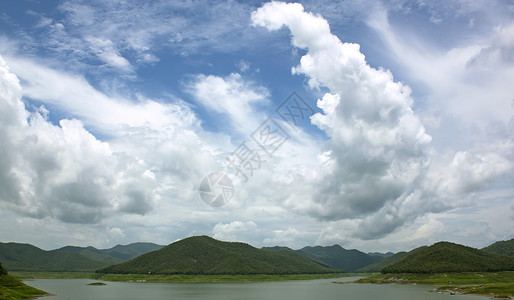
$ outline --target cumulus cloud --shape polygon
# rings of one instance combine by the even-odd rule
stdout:
[[[318,107],[324,111],[311,117],[312,122],[327,133],[330,139],[325,155],[325,167],[320,180],[310,181],[315,192],[309,197],[299,193],[294,196],[303,204],[295,206],[321,220],[357,219],[358,227],[353,229],[353,236],[364,239],[377,239],[392,232],[405,223],[429,212],[436,212],[454,207],[457,195],[462,195],[471,191],[466,184],[483,183],[513,169],[505,158],[490,153],[474,154],[457,153],[452,163],[450,172],[440,172],[444,169],[429,165],[432,158],[431,136],[427,134],[421,121],[412,108],[414,103],[409,87],[395,81],[390,71],[369,67],[357,44],[341,42],[338,37],[332,34],[328,22],[320,16],[305,12],[300,4],[276,2],[266,4],[252,14],[253,24],[273,30],[277,30],[285,26],[292,32],[292,46],[308,50],[301,58],[299,65],[291,69],[293,73],[307,76],[310,88],[328,88],[330,92],[318,101]],[[434,188],[443,182],[452,187],[434,193]],[[438,175],[442,176],[440,181],[433,179]]]
[[[226,241],[245,241],[250,240],[255,236],[260,234],[257,224],[255,222],[251,221],[244,222],[240,221],[234,221],[227,224],[219,223],[215,225],[212,232],[214,238]]]
[[[116,211],[139,214],[148,213],[152,208],[155,195],[155,180],[151,177],[152,172],[143,161],[121,155],[113,151],[108,144],[100,141],[84,129],[83,124],[77,120],[61,120],[58,126],[51,124],[46,118],[47,111],[43,108],[31,113],[26,110],[21,98],[22,90],[17,78],[9,69],[4,60],[0,57],[1,91],[0,89],[2,122],[0,137],[2,141],[0,171],[3,187],[0,199],[3,207],[34,218],[54,217],[65,222],[76,223],[97,223],[106,215]]]

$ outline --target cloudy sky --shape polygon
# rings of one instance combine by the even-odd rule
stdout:
[[[48,250],[67,245],[106,247],[140,241],[167,244],[188,236],[206,234],[222,240],[247,242],[258,247],[280,245],[294,247],[336,244],[365,251],[398,251],[446,240],[477,247],[514,237],[514,4],[505,0],[376,1],[303,1],[299,3],[248,1],[24,1],[0,1],[0,241],[27,242]],[[227,174],[236,189],[228,204],[213,208],[202,201],[198,190],[203,179],[213,173]]]

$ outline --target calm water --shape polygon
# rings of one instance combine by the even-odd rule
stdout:
[[[291,299],[300,300],[304,299],[325,300],[329,299],[362,300],[372,299],[391,300],[404,300],[445,299],[464,300],[471,299],[476,300],[487,299],[486,297],[474,296],[453,296],[427,292],[434,287],[423,285],[396,285],[346,284],[334,284],[333,281],[351,281],[357,279],[348,277],[340,279],[329,279],[302,281],[271,282],[233,283],[142,283],[106,282],[106,286],[90,286],[86,284],[97,281],[86,279],[41,279],[25,281],[25,283],[55,295],[40,299],[56,300],[61,299],[132,299],[136,300],[145,299],[207,299],[211,300],[222,299],[277,299],[284,300]]]

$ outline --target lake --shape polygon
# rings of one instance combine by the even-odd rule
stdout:
[[[368,284],[334,284],[333,281],[354,281],[357,277],[346,277],[339,279],[325,279],[300,281],[266,282],[231,283],[154,283],[122,282],[108,282],[103,286],[91,286],[86,284],[99,281],[88,279],[40,279],[23,281],[29,285],[43,290],[55,295],[42,298],[50,300],[65,299],[132,299],[136,300],[145,299],[207,299],[211,300],[244,299],[250,300],[273,299],[299,299],[320,300],[343,299],[347,300],[376,299],[386,300],[437,299],[458,299],[462,300],[471,299],[478,300],[488,298],[479,296],[465,295],[452,296],[447,294],[442,294],[427,292],[435,287],[427,285],[402,285],[384,284],[380,285]]]

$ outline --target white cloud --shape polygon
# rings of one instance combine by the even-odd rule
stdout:
[[[310,88],[326,87],[331,91],[317,102],[323,112],[312,116],[312,122],[327,133],[331,140],[324,156],[326,166],[321,179],[308,182],[314,194],[306,196],[303,192],[295,193],[294,207],[323,220],[359,219],[351,231],[353,236],[363,239],[377,239],[430,212],[439,212],[462,204],[458,199],[483,187],[486,183],[512,172],[512,166],[503,154],[512,156],[507,142],[501,155],[489,152],[484,149],[469,149],[470,153],[457,153],[448,171],[444,164],[430,165],[434,152],[430,147],[431,137],[426,132],[421,120],[412,109],[414,103],[409,87],[395,81],[389,71],[369,67],[357,44],[344,43],[331,33],[327,21],[320,16],[304,12],[302,5],[272,2],[266,4],[252,14],[253,23],[275,31],[286,25],[291,32],[293,46],[308,50],[300,60],[300,64],[292,69],[293,74],[307,75]],[[449,53],[449,57],[440,62],[447,72],[441,76],[448,79],[444,84],[449,88],[454,82],[447,77],[457,73],[449,68],[467,60],[457,53]],[[491,112],[489,119],[497,118],[497,110],[505,109],[486,107],[481,103],[475,113]],[[434,60],[416,71],[424,77],[434,71],[424,72],[434,65]],[[391,39],[391,45],[404,45]],[[503,115],[510,117],[511,113],[503,111]],[[435,82],[442,82],[439,74]],[[457,97],[454,102],[462,98]]]
[[[226,123],[223,121],[228,121],[230,129],[243,134],[248,135],[259,126],[259,124],[265,120],[265,115],[257,109],[258,105],[264,105],[269,103],[269,93],[267,89],[242,78],[241,74],[233,73],[223,78],[223,77],[211,75],[206,76],[202,74],[198,75],[190,82],[186,83],[187,90],[191,93],[195,100],[210,110],[225,115],[218,117],[220,124]],[[223,118],[228,117],[228,119]]]
[[[257,224],[255,222],[251,221],[244,222],[240,221],[233,221],[233,222],[226,224],[219,223],[214,226],[213,230],[214,238],[219,239],[225,241],[245,241],[250,239],[256,235],[260,234]]]
[[[137,100],[130,100],[120,96],[109,96],[92,87],[83,76],[62,72],[42,65],[30,60],[16,57],[8,57],[7,60],[14,73],[24,81],[24,95],[44,102],[49,105],[54,105],[66,111],[73,117],[79,117],[89,126],[101,131],[105,134],[116,135],[123,132],[122,128],[133,127],[147,127],[151,129],[170,130],[177,126],[187,128],[196,126],[196,118],[193,112],[186,106],[171,104],[166,104],[142,98]]]
[[[106,215],[116,211],[139,214],[149,213],[153,206],[156,184],[153,178],[144,175],[152,172],[144,162],[114,152],[109,145],[98,140],[85,129],[79,120],[61,120],[59,126],[53,125],[44,118],[47,111],[43,108],[33,113],[27,112],[21,99],[21,88],[15,75],[10,72],[2,57],[0,61],[1,79],[0,102],[2,113],[6,117],[1,119],[2,160],[0,171],[4,191],[0,199],[3,207],[34,218],[54,217],[65,222],[76,223],[97,223]]]

